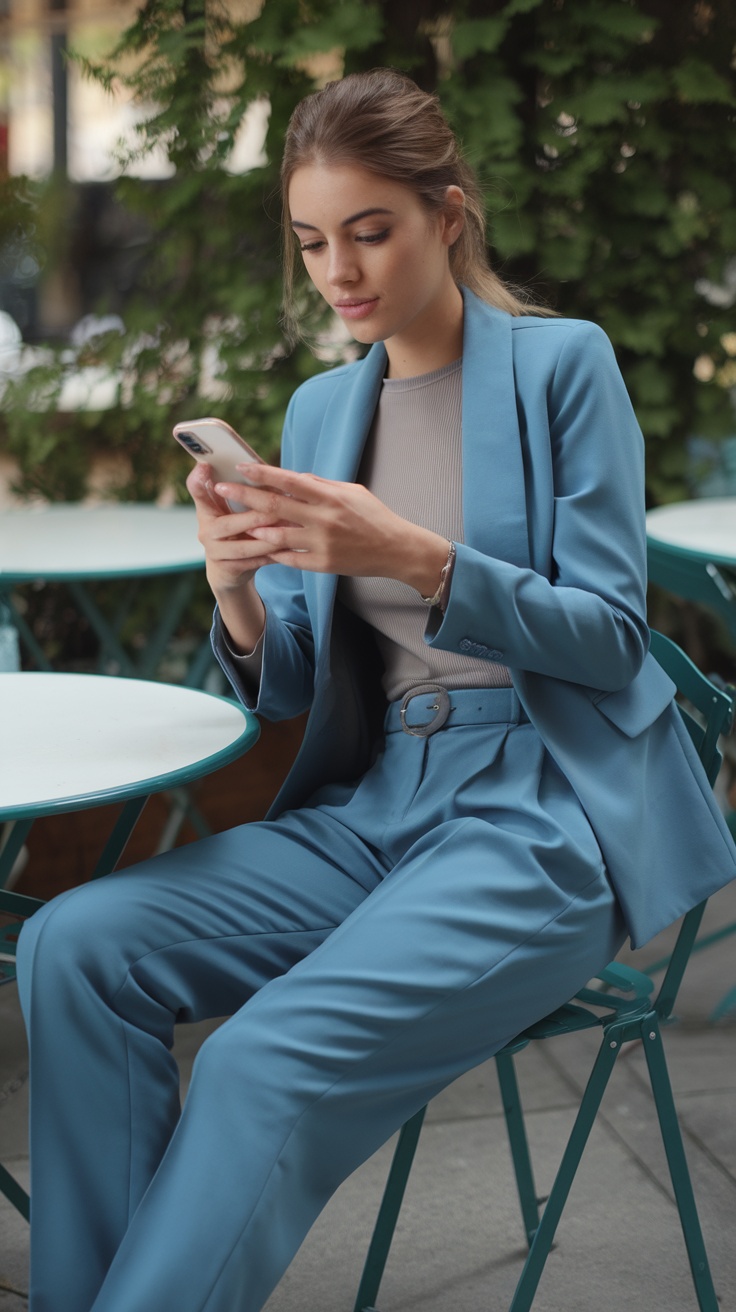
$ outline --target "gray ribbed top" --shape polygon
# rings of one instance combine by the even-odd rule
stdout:
[[[385,380],[358,477],[382,502],[404,518],[457,542],[464,542],[462,496],[461,360],[430,373],[407,379]],[[339,582],[339,599],[373,627],[385,666],[383,686],[389,701],[401,697],[413,686],[431,681],[452,688],[509,686],[511,682],[506,666],[429,647],[423,637],[428,611],[413,588],[392,578],[342,577]]]

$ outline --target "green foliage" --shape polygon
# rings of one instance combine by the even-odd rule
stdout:
[[[690,434],[734,432],[731,373],[721,365],[706,383],[693,376],[694,362],[705,353],[718,367],[721,337],[736,328],[736,294],[724,286],[729,264],[736,256],[736,84],[733,61],[736,38],[736,10],[728,3],[670,5],[664,0],[546,0],[520,10],[502,0],[481,6],[486,20],[513,17],[504,39],[492,50],[480,40],[472,50],[465,16],[481,8],[471,3],[453,6],[462,40],[439,89],[452,119],[489,188],[491,231],[496,263],[511,280],[542,288],[560,313],[599,321],[612,338],[648,442],[649,495],[655,501],[687,494],[685,441]],[[499,87],[506,103],[498,114]],[[698,290],[710,283],[708,300]]]
[[[117,195],[148,225],[149,250],[134,303],[125,310],[126,335],[97,341],[88,359],[92,366],[106,363],[120,381],[120,405],[103,414],[85,413],[74,421],[120,458],[117,495],[149,498],[173,478],[181,487],[185,465],[170,440],[171,423],[208,410],[229,419],[265,456],[275,455],[285,403],[296,384],[322,366],[304,346],[288,351],[279,324],[278,162],[288,117],[299,98],[319,85],[328,67],[352,70],[393,63],[438,93],[486,189],[493,261],[505,276],[568,315],[598,320],[612,338],[648,442],[649,497],[657,501],[686,493],[686,437],[734,431],[732,360],[720,343],[736,329],[736,263],[731,287],[728,266],[736,260],[736,11],[730,0],[534,0],[347,0],[266,0],[252,22],[232,15],[225,0],[145,0],[109,58],[85,69],[110,89],[121,81],[146,109],[129,162],[163,148],[173,175],[158,186],[121,176]],[[53,413],[52,378],[42,370],[5,396],[7,433],[22,463],[22,484],[50,495],[82,495],[87,475],[69,441],[69,415]],[[25,227],[49,254],[59,225],[44,220],[50,202],[20,182],[9,206],[0,205],[4,232]],[[270,107],[263,162],[243,176],[230,174],[227,163],[243,116],[266,98]],[[202,396],[202,363],[216,358],[216,383]]]
[[[509,21],[504,14],[489,18],[460,20],[454,24],[452,35],[452,46],[456,58],[463,59],[479,52],[496,52],[507,32]]]

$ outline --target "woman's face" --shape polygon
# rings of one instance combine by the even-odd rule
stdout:
[[[407,346],[413,350],[444,332],[448,323],[462,317],[462,301],[449,269],[449,248],[462,230],[462,192],[459,188],[448,188],[447,211],[431,216],[409,187],[377,176],[358,166],[314,164],[299,167],[292,176],[288,196],[293,228],[299,239],[306,269],[317,290],[347,324],[352,335],[361,343],[385,342],[392,363]]]

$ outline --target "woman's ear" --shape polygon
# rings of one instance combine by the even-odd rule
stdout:
[[[460,235],[465,224],[465,195],[461,187],[455,185],[447,186],[445,194],[445,205],[442,213],[444,222],[443,233],[443,241],[449,246],[453,245]]]

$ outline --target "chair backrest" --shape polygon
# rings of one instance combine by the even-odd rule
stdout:
[[[714,784],[722,762],[722,754],[718,746],[719,737],[730,734],[734,725],[734,689],[718,687],[697,668],[690,659],[672,640],[653,629],[651,636],[651,653],[676,685],[681,698],[680,711],[710,782]]]
[[[647,544],[648,580],[678,597],[694,601],[717,613],[726,624],[732,637],[736,638],[736,574],[732,568],[702,558],[692,557],[686,552],[659,543],[649,538]]]
[[[715,783],[722,761],[719,739],[733,730],[735,703],[733,689],[718,687],[702,673],[674,642],[656,631],[651,632],[651,651],[655,658],[676,684],[680,698],[679,709],[711,785]],[[655,1003],[656,1011],[665,1020],[671,1013],[687,962],[695,940],[705,907],[705,901],[689,911],[684,918]]]

